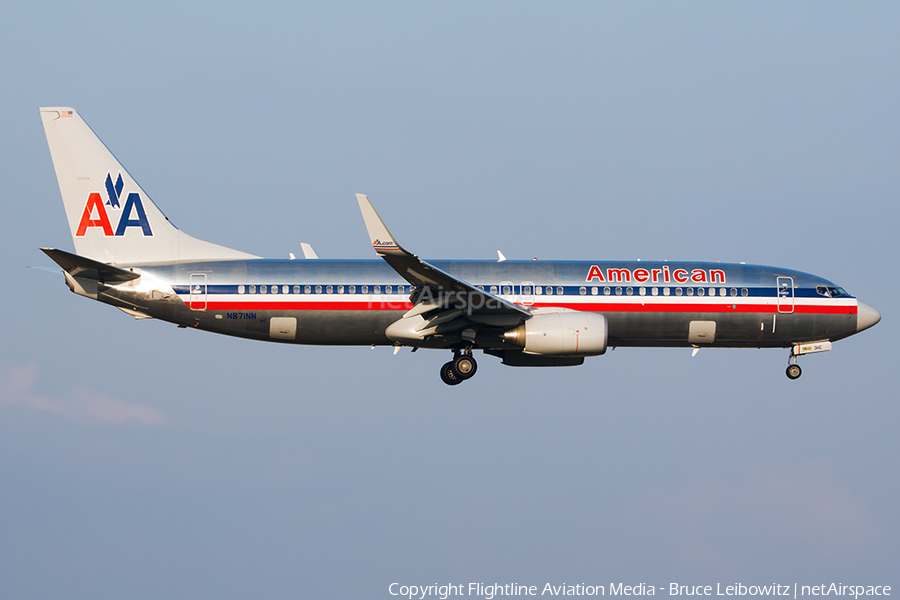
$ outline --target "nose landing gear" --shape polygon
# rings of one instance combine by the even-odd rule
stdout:
[[[786,374],[789,379],[793,380],[798,378],[802,375],[802,370],[800,366],[796,364],[790,364],[786,370]]]
[[[457,385],[463,381],[472,377],[477,370],[477,363],[472,355],[471,349],[466,349],[464,352],[454,351],[454,359],[441,366],[440,375],[443,382],[449,385]]]
[[[791,354],[789,356],[789,362],[788,366],[786,370],[786,374],[789,379],[794,380],[798,379],[801,375],[802,371],[801,367],[797,363],[797,355],[792,348]]]
[[[800,355],[823,352],[831,350],[832,346],[831,342],[827,340],[798,344],[792,346],[786,371],[787,377],[792,380],[799,378],[803,372],[797,362],[797,357]]]

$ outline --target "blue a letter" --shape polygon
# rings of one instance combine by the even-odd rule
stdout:
[[[153,236],[138,192],[133,192],[129,194],[124,206],[115,235],[118,236],[123,236],[127,227],[132,226],[141,226],[144,236]],[[136,209],[137,219],[131,219],[132,208]]]

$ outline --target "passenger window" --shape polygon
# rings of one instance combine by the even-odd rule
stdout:
[[[535,285],[534,290],[535,295],[541,295],[543,291],[543,288],[540,286],[536,286]]]
[[[686,290],[687,296],[693,296],[694,294],[694,288],[687,288]]]
[[[271,290],[273,294],[277,294],[279,290],[279,288],[277,285],[273,285]]]
[[[326,288],[326,293],[328,294],[332,294],[334,289],[332,285],[327,285]]]
[[[727,291],[726,288],[720,288],[719,291],[719,295],[724,297],[725,296],[727,295]]]
[[[320,285],[316,285],[315,288],[315,293],[317,294],[321,294],[322,292],[322,286]]]
[[[566,292],[564,292],[564,288],[561,286],[557,286],[556,291],[557,295],[562,295]]]
[[[742,296],[746,297],[749,295],[749,291],[748,288],[742,288],[741,293]]]
[[[373,293],[378,294],[382,293],[381,292],[381,286],[379,285],[374,285],[373,288]]]
[[[339,294],[343,294],[344,292],[344,286],[342,285],[338,285],[337,288],[337,293]]]
[[[630,286],[626,288],[626,293],[628,296],[632,296],[633,294],[633,288]]]
[[[362,287],[361,285],[361,290],[362,294],[368,294],[368,285],[363,285]]]
[[[697,288],[697,295],[700,296],[704,296],[705,294],[705,289],[703,288]]]
[[[265,285],[260,285],[259,290],[261,294],[265,294],[267,291],[267,286]]]
[[[644,287],[640,287],[639,289],[639,293],[641,296],[645,296],[646,294],[646,288]]]
[[[392,294],[392,286],[390,285],[386,285],[384,289],[385,289],[385,294]]]
[[[502,289],[503,289],[503,295],[510,295],[511,293],[511,286],[505,285],[504,285]]]
[[[680,288],[675,288],[675,295],[678,296],[682,296],[683,294],[683,288],[682,288],[678,287]]]
[[[591,290],[591,294],[596,296],[599,292],[599,290],[597,286],[592,286]]]
[[[586,291],[587,291],[585,286],[581,286],[579,289],[579,294],[582,295],[586,295]]]
[[[249,288],[249,293],[252,294],[256,293],[256,286],[254,285],[250,285]]]
[[[617,296],[621,296],[622,294],[622,287],[618,286],[615,288],[615,292]]]
[[[498,292],[498,287],[495,285],[491,285],[490,288],[490,293],[494,295],[496,295]]]
[[[405,286],[401,285],[399,287],[398,285],[397,292],[399,294],[404,294],[405,292]]]
[[[351,294],[355,294],[356,292],[356,286],[354,285],[350,285],[348,288],[348,293]]]
[[[715,296],[716,294],[716,288],[709,288],[709,295],[711,296]]]
[[[245,292],[245,286],[243,285],[239,285],[238,288],[238,293],[240,294],[244,294]]]
[[[605,286],[604,289],[604,295],[609,296],[611,293],[611,288],[607,286]]]
[[[530,286],[522,286],[522,294],[525,295],[532,295],[532,287]]]
[[[737,289],[735,288],[731,288],[730,293],[731,296],[737,296]]]
[[[663,290],[663,295],[665,296],[669,296],[670,294],[670,288],[668,287],[664,287]]]
[[[653,287],[652,289],[651,287],[651,295],[653,296],[657,296],[658,294],[658,289],[657,287]]]
[[[305,285],[304,288],[304,293],[306,294],[310,294],[312,290],[310,285]]]
[[[298,285],[294,285],[293,288],[293,293],[296,294],[300,294],[300,286]]]
[[[547,286],[546,289],[546,294],[548,295],[552,295],[553,293],[553,289],[551,286]]]

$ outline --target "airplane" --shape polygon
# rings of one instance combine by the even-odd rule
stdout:
[[[376,258],[357,260],[321,260],[307,243],[302,244],[305,259],[268,259],[193,238],[175,227],[74,110],[68,106],[39,109],[76,251],[41,248],[62,270],[71,292],[117,307],[137,319],[155,318],[189,328],[246,338],[293,344],[386,346],[450,350],[453,358],[439,368],[442,381],[456,386],[476,374],[475,350],[501,359],[503,365],[527,367],[582,365],[586,357],[603,355],[610,347],[656,347],[705,348],[789,348],[787,377],[800,378],[799,356],[831,350],[833,343],[878,324],[881,314],[830,281],[808,273],[778,267],[710,262],[582,261],[508,260],[498,251],[499,260],[423,260],[400,245],[364,194],[356,196]]]

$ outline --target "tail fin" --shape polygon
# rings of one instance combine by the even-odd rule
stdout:
[[[252,255],[196,239],[178,230],[156,206],[73,108],[65,107],[40,108],[43,123],[76,251],[79,255],[108,263],[138,263],[168,261],[257,258]]]

